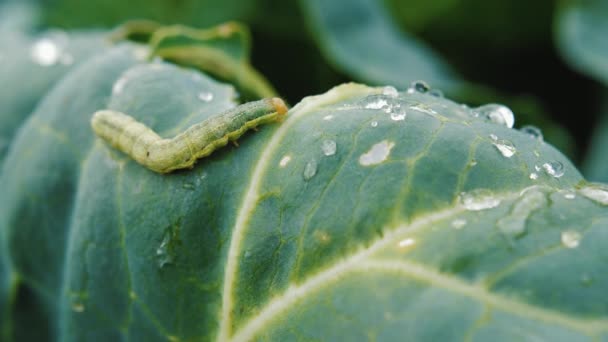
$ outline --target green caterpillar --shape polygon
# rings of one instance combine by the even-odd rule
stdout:
[[[198,159],[209,155],[219,148],[227,145],[230,141],[234,142],[247,131],[260,125],[280,121],[288,110],[284,102],[279,98],[269,98],[240,105],[217,116],[209,118],[192,126],[172,139],[164,139],[147,126],[128,115],[117,111],[105,110],[99,111],[94,114],[91,123],[93,129],[96,134],[113,146],[130,156],[139,163],[153,171],[160,173],[168,173],[178,169],[191,168]]]

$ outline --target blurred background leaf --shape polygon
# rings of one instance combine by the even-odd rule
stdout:
[[[594,93],[601,99],[601,104],[596,106],[595,111],[601,115],[599,119],[592,122],[599,122],[594,128],[594,132],[589,140],[589,146],[582,168],[585,175],[589,180],[608,182],[608,53],[608,1],[602,0],[570,0],[561,1],[555,19],[555,40],[563,57],[573,68],[603,84],[603,89]],[[576,113],[575,117],[580,117],[581,113]]]

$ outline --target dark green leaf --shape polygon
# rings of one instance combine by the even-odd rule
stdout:
[[[307,1],[303,0],[299,2],[307,15],[308,23],[324,55],[335,67],[359,80],[375,84],[390,84],[402,88],[417,80],[424,80],[435,86],[446,88],[454,85],[458,80],[448,66],[431,50],[421,42],[404,32],[400,32],[382,6],[379,0],[332,1],[316,0]]]
[[[603,0],[570,0],[561,2],[561,7],[556,16],[556,36],[557,44],[566,61],[581,72],[608,85],[608,38],[608,2]]]

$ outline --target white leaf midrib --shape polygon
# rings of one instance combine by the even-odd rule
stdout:
[[[303,99],[300,103],[290,110],[287,120],[278,128],[262,153],[252,175],[251,179],[239,210],[232,234],[226,263],[222,295],[222,305],[219,329],[216,341],[228,341],[231,334],[231,314],[233,303],[232,297],[235,279],[238,268],[238,258],[244,231],[246,230],[248,221],[257,202],[259,187],[274,152],[280,145],[281,140],[286,136],[291,126],[301,118],[315,109],[344,99],[345,97],[360,94],[368,94],[381,91],[381,89],[359,85],[347,84],[336,87],[324,94]]]
[[[591,336],[608,330],[608,320],[603,319],[593,320],[579,319],[554,310],[548,309],[517,301],[491,292],[487,289],[464,281],[452,275],[441,273],[425,265],[407,261],[370,258],[378,251],[387,246],[396,242],[406,233],[412,233],[430,226],[440,221],[447,220],[467,211],[456,204],[455,206],[420,217],[408,224],[393,228],[387,227],[385,236],[363,249],[311,276],[303,283],[290,286],[284,293],[268,302],[257,315],[246,322],[232,337],[230,341],[249,341],[270,322],[276,317],[304,297],[319,290],[324,286],[334,283],[347,274],[364,271],[387,271],[404,273],[408,276],[422,281],[434,286],[480,301],[498,309],[535,320],[562,325]],[[503,202],[514,200],[520,196],[519,192],[496,194]]]

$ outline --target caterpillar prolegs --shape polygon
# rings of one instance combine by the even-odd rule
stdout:
[[[231,141],[235,141],[247,131],[261,125],[279,121],[284,117],[288,110],[284,102],[279,98],[269,98],[240,105],[221,114],[207,119],[190,127],[173,138],[167,139],[161,137],[150,128],[127,114],[110,110],[101,110],[94,114],[91,123],[94,132],[100,137],[144,166],[158,173],[167,173],[178,169],[191,168],[197,160],[209,155],[219,148],[225,146]]]

